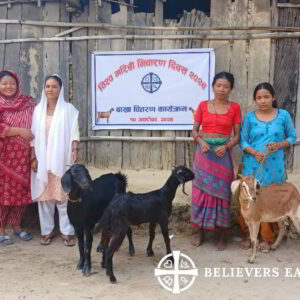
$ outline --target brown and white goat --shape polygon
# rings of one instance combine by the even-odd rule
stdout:
[[[252,252],[251,256],[248,261],[250,263],[254,263],[256,254],[257,238],[261,222],[278,222],[279,228],[279,232],[276,241],[270,246],[274,250],[277,248],[281,241],[284,235],[285,229],[283,221],[287,216],[291,219],[300,234],[300,195],[296,187],[292,184],[287,182],[274,184],[267,186],[260,186],[259,181],[250,176],[244,176],[238,175],[238,180],[232,182],[231,188],[232,192],[240,202],[241,212],[249,228],[251,242]]]

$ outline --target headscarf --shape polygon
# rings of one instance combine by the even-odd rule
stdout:
[[[35,148],[35,152],[38,163],[38,168],[37,173],[32,172],[32,199],[35,200],[42,194],[46,187],[48,182],[48,171],[61,178],[67,169],[72,162],[71,159],[72,152],[71,150],[73,137],[76,136],[76,130],[78,130],[78,110],[71,104],[64,101],[64,89],[62,85],[53,116],[47,143],[46,136],[46,121],[48,100],[43,89],[41,100],[34,110],[32,125],[32,131],[35,138],[31,144]],[[51,76],[60,78],[56,73]]]
[[[2,77],[2,78],[7,75],[12,77],[16,80],[17,84],[17,90],[15,95],[11,97],[5,97],[4,95],[0,94],[0,112],[5,111],[20,111],[25,109],[35,104],[34,103],[32,97],[28,95],[22,95],[21,92],[20,83],[20,79],[15,72],[8,70],[2,70],[1,69],[0,74],[5,72],[7,74]]]

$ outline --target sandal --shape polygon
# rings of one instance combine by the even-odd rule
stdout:
[[[10,237],[11,236],[5,235],[0,235],[0,245],[10,245],[14,244],[14,243]]]
[[[271,249],[271,247],[269,243],[270,242],[264,241],[263,241],[258,245],[258,249],[263,253],[269,253]]]
[[[66,235],[61,235],[65,246],[70,247],[76,246],[75,245],[75,241],[73,237],[74,236]]]
[[[50,234],[43,236],[41,236],[40,240],[40,244],[46,246],[44,245],[49,245],[51,244],[54,237],[54,233],[50,233]]]
[[[24,241],[28,241],[32,240],[33,237],[31,233],[30,232],[22,231],[20,232],[13,232],[13,234],[19,238]]]

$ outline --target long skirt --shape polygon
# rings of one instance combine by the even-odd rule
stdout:
[[[224,157],[217,157],[215,152],[211,151],[203,153],[201,150],[199,145],[197,145],[196,156],[193,165],[193,169],[195,176],[192,187],[192,217],[191,221],[193,226],[205,229],[215,229],[216,227],[229,228],[231,227],[231,212],[230,208],[231,204],[231,184],[234,176],[232,159],[230,152],[225,152]]]

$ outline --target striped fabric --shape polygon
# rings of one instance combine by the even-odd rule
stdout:
[[[230,217],[231,193],[230,186],[233,179],[233,166],[231,156],[227,151],[223,157],[217,157],[214,152],[201,153],[200,146],[197,145],[196,157],[193,166],[193,170],[195,174],[195,178],[193,182],[192,193],[192,225],[198,227],[208,229],[214,229],[218,227],[230,228],[231,224]]]
[[[8,225],[15,226],[20,226],[21,221],[24,215],[26,210],[26,206],[5,206],[1,205],[0,208],[0,227],[4,228]]]

